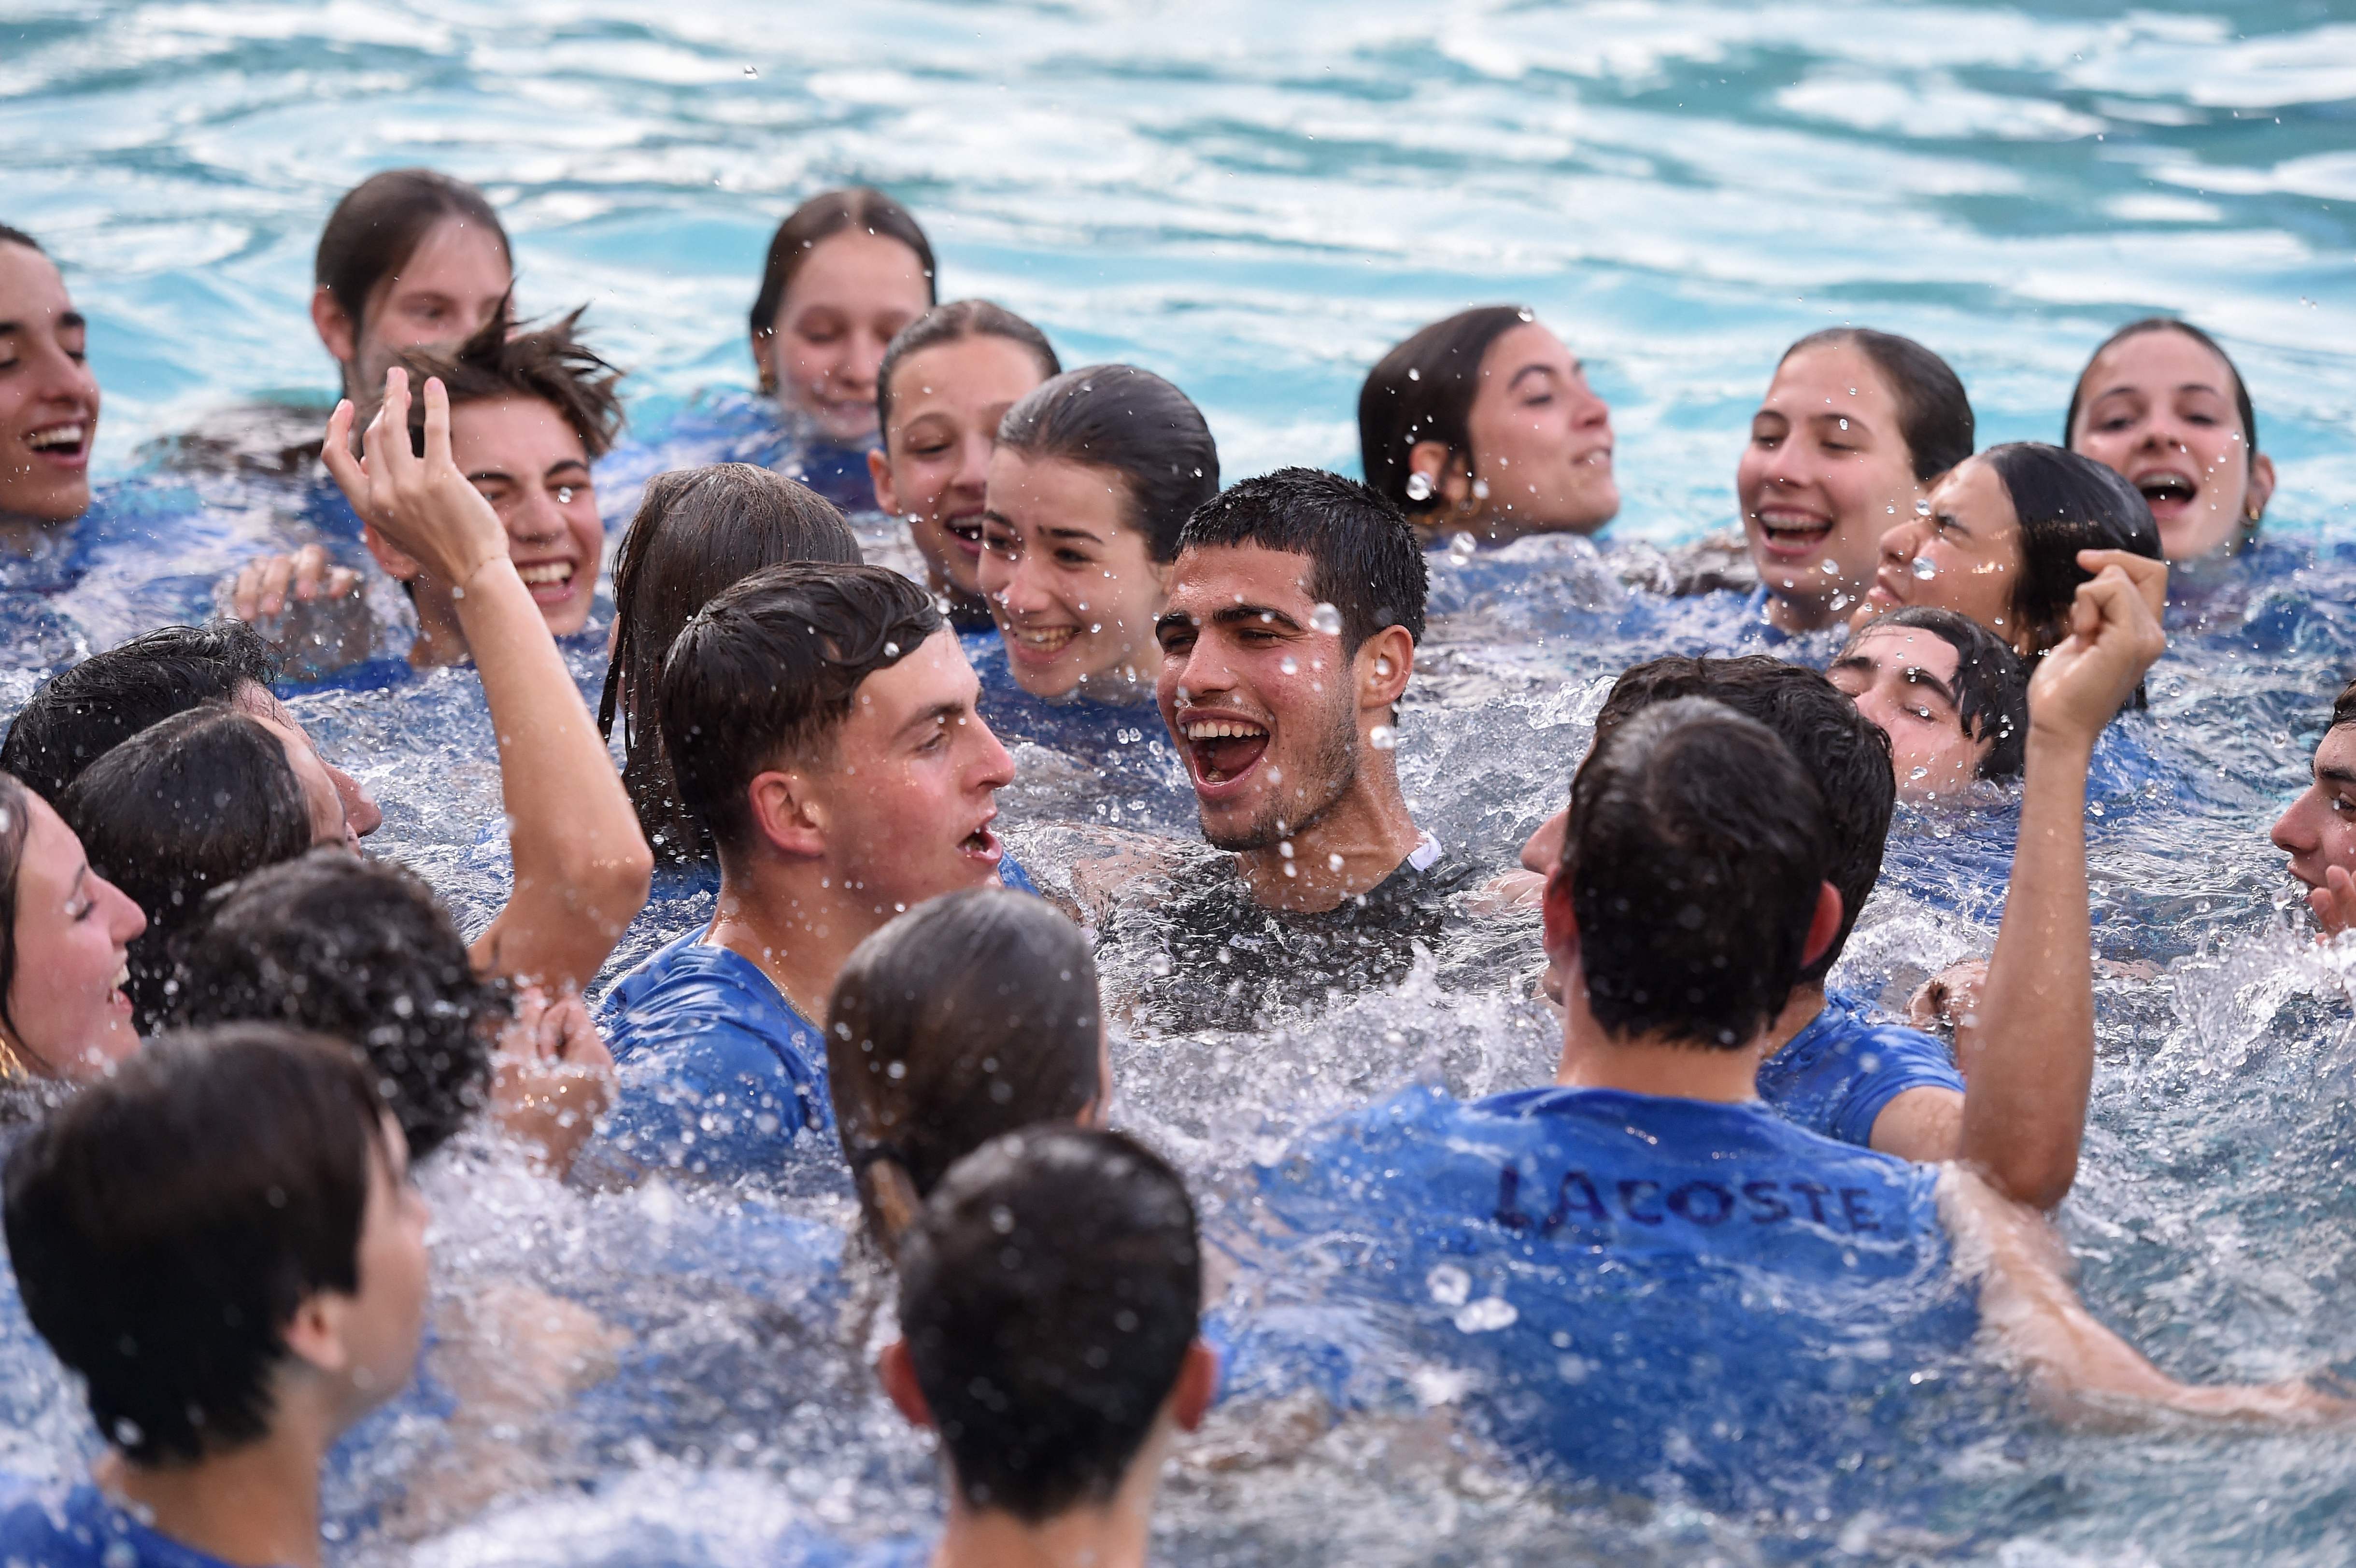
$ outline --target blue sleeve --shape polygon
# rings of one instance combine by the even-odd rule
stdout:
[[[739,1022],[707,1017],[684,1017],[652,1031],[639,1030],[637,1050],[619,1072],[617,1100],[601,1136],[618,1153],[639,1168],[679,1171],[725,1180],[749,1172],[776,1171],[802,1131],[829,1125],[830,1108],[822,1073],[790,1046],[781,1046]]]
[[[1037,895],[1038,890],[1027,873],[1010,854],[1002,854],[999,869],[1000,880],[1002,885],[1014,891]]]
[[[1760,1096],[1783,1117],[1818,1134],[1855,1147],[1870,1147],[1874,1123],[1893,1099],[1911,1089],[1931,1087],[1963,1093],[1965,1085],[1944,1043],[1925,1033],[1896,1025],[1862,1026],[1805,1031],[1762,1068],[1759,1080]]]

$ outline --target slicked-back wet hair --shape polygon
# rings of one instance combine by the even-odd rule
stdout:
[[[115,746],[166,718],[208,704],[234,704],[249,684],[267,689],[278,674],[278,655],[249,624],[221,619],[201,625],[170,625],[126,641],[64,670],[37,689],[14,720],[0,749],[0,772],[11,773],[54,804],[80,772]]]
[[[11,243],[20,245],[46,256],[45,249],[28,233],[5,224],[0,224],[0,243]]]
[[[2235,363],[2218,341],[2204,330],[2190,323],[2172,317],[2146,317],[2121,326],[2094,349],[2073,386],[2064,421],[2063,446],[2075,450],[2077,421],[2086,400],[2086,379],[2095,361],[2110,349],[2127,338],[2155,332],[2173,332],[2190,338],[2214,354],[2224,366],[2233,383],[2233,400],[2244,428],[2246,463],[2253,464],[2259,452],[2257,425],[2254,403]]]
[[[477,974],[462,934],[425,882],[396,862],[369,859],[336,848],[321,848],[255,873],[209,899],[175,946],[179,979],[175,1022],[188,1027],[269,1020],[343,1040],[364,1053],[416,1159],[434,1152],[487,1102],[495,1033],[513,1017],[508,987]]]
[[[1479,391],[1479,370],[1489,347],[1506,332],[1537,319],[1526,306],[1505,304],[1473,308],[1427,325],[1390,349],[1367,374],[1357,400],[1362,466],[1368,485],[1410,516],[1436,509],[1443,503],[1437,492],[1419,501],[1408,493],[1410,451],[1421,441],[1439,441],[1471,465],[1473,459],[1468,416]]]
[[[381,1110],[369,1071],[347,1044],[271,1025],[247,1024],[162,1038],[73,1096],[8,1156],[4,1179],[5,1238],[27,1317],[61,1360],[82,1377],[98,1429],[136,1464],[190,1464],[265,1438],[274,1419],[273,1372],[288,1353],[284,1332],[304,1300],[321,1292],[356,1294],[372,1159],[385,1156]]]
[[[141,1034],[152,1033],[167,1023],[177,986],[170,945],[209,893],[265,867],[302,856],[314,842],[307,804],[280,736],[243,711],[209,705],[167,719],[119,745],[85,770],[57,802],[59,815],[80,839],[91,868],[130,897],[148,918],[145,931],[129,944],[129,994]]]
[[[2334,703],[2329,728],[2337,728],[2356,723],[2356,679],[2351,679],[2340,691]]]
[[[315,255],[315,283],[326,288],[352,322],[356,343],[364,326],[366,312],[376,288],[405,268],[431,230],[446,219],[482,229],[495,238],[513,275],[513,251],[508,234],[487,197],[473,185],[428,168],[406,168],[379,172],[342,196],[324,227]]]
[[[1130,365],[1110,363],[1066,371],[1035,389],[1008,410],[996,436],[999,445],[1033,461],[1053,458],[1112,470],[1123,480],[1125,521],[1143,536],[1151,560],[1166,563],[1177,554],[1182,528],[1195,510],[1218,494],[1219,468],[1215,442],[1199,410],[1177,387],[1157,375]]]
[[[1869,328],[1843,326],[1818,330],[1793,343],[1782,357],[1820,347],[1851,347],[1864,355],[1885,380],[1898,408],[1901,438],[1906,443],[1915,479],[1927,483],[1974,453],[1976,422],[1963,382],[1944,358],[1911,338]]]
[[[1178,549],[1251,546],[1307,557],[1311,563],[1310,590],[1318,601],[1333,604],[1341,617],[1344,652],[1352,655],[1370,636],[1390,625],[1402,625],[1419,644],[1424,636],[1428,569],[1412,528],[1400,510],[1367,485],[1323,470],[1290,466],[1241,481],[1200,507],[1187,522]]]
[[[2079,453],[2040,443],[2019,442],[1998,444],[1981,454],[2009,495],[2018,520],[2023,568],[2013,582],[2011,607],[2016,628],[2026,628],[2034,641],[2033,655],[2062,640],[2077,588],[2093,578],[2076,560],[2081,549],[2117,549],[2162,560],[2160,536],[2145,497],[2129,482],[2108,466]]]
[[[981,336],[996,336],[1019,345],[1033,356],[1044,380],[1061,374],[1061,363],[1044,334],[1029,321],[986,299],[967,299],[933,307],[901,329],[886,348],[877,377],[878,428],[888,441],[895,372],[908,357],[936,347]]]
[[[1843,901],[1842,923],[1826,952],[1800,973],[1800,983],[1819,984],[1839,955],[1879,876],[1896,797],[1889,738],[1820,672],[1760,654],[1730,658],[1665,656],[1632,667],[1617,679],[1596,720],[1592,751],[1601,751],[1615,730],[1654,705],[1682,699],[1708,699],[1768,727],[1815,782],[1826,814],[1832,862],[1823,880],[1832,882]]]
[[[1181,1177],[1160,1157],[1121,1133],[1037,1126],[987,1144],[948,1173],[907,1237],[900,1266],[899,1318],[916,1375],[966,1504],[1037,1524],[1078,1507],[1108,1503],[1143,1445],[1179,1378],[1198,1328],[1202,1267],[1195,1215]]]
[[[598,710],[599,731],[610,739],[618,715],[626,744],[623,779],[650,848],[662,863],[707,860],[713,852],[709,836],[682,802],[658,719],[658,694],[663,660],[687,621],[723,591],[765,567],[798,560],[858,564],[862,559],[855,536],[832,504],[792,480],[750,464],[732,463],[664,473],[648,482],[638,508],[616,553],[613,570],[615,609],[614,645]]]
[[[536,400],[551,405],[580,439],[590,460],[603,456],[611,447],[625,421],[617,387],[621,373],[578,340],[575,333],[585,305],[544,327],[517,332],[506,319],[497,317],[450,354],[413,353],[397,361],[407,370],[413,392],[409,422],[413,451],[423,454],[426,405],[421,390],[427,377],[442,379],[454,411],[469,403],[514,398]]]
[[[768,247],[759,288],[748,315],[761,388],[765,392],[775,391],[774,368],[765,349],[776,332],[776,319],[792,280],[819,242],[855,227],[870,234],[900,241],[916,256],[926,283],[927,308],[937,303],[937,262],[926,235],[907,208],[881,191],[866,186],[825,191],[803,203],[778,226]]]
[[[1840,656],[1847,657],[1869,634],[1882,628],[1910,628],[1930,633],[1948,644],[1958,658],[1954,691],[1959,723],[1967,738],[1991,742],[1976,773],[1982,779],[1999,780],[2018,776],[2023,769],[2029,715],[2027,671],[2009,645],[1987,628],[1957,612],[1936,606],[1906,606],[1880,617],[1852,634]]]
[[[1600,740],[1574,778],[1563,851],[1579,925],[1580,965],[1591,1011],[1609,1035],[1737,1051],[1753,1042],[1781,1011],[1802,976],[1806,938],[1835,859],[1824,800],[1815,783],[1770,728],[1706,698],[1684,698],[1646,707]]]
[[[665,659],[657,698],[659,726],[686,809],[706,827],[723,856],[744,843],[753,829],[746,790],[755,777],[784,762],[816,763],[830,754],[833,736],[851,711],[857,688],[871,674],[898,663],[948,624],[926,590],[894,571],[864,565],[798,562],[763,569],[714,598],[680,633]]]
[[[857,1181],[870,1235],[888,1253],[948,1168],[988,1140],[1037,1122],[1068,1122],[1101,1095],[1101,1014],[1097,973],[1089,945],[1072,922],[1037,897],[1001,888],[980,888],[935,898],[892,921],[856,947],[837,979],[828,1011],[828,1074],[844,1154]]]

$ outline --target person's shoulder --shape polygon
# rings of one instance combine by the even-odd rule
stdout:
[[[220,1560],[168,1539],[107,1501],[93,1486],[24,1487],[13,1492],[0,1482],[0,1563],[57,1568],[229,1568]]]
[[[800,1016],[755,963],[723,945],[706,942],[699,927],[664,945],[616,982],[597,1008],[597,1020],[618,1061],[663,1042],[691,1037],[707,1046],[756,1040],[770,1045],[790,1045],[802,1055],[823,1059],[822,1040],[815,1027]]]

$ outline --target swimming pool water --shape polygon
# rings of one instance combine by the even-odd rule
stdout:
[[[0,713],[61,660],[209,602],[211,578],[253,547],[305,536],[306,503],[238,476],[162,469],[150,444],[231,403],[328,397],[333,376],[306,321],[310,246],[334,197],[371,169],[428,162],[483,184],[515,233],[527,313],[589,304],[591,340],[628,370],[634,443],[609,464],[608,520],[698,397],[750,381],[743,315],[769,230],[801,196],[854,177],[887,185],[926,222],[948,297],[984,293],[1040,322],[1069,363],[1130,358],[1173,378],[1205,407],[1230,478],[1295,461],[1355,469],[1355,393],[1365,366],[1412,326],[1476,301],[1521,300],[1565,336],[1613,406],[1624,507],[1606,551],[1724,527],[1747,417],[1783,345],[1815,326],[1854,320],[1921,337],[1965,375],[1986,441],[2055,437],[2070,382],[2094,342],[2132,315],[2179,310],[2221,335],[2241,364],[2282,477],[2261,552],[2179,597],[2171,652],[2096,795],[2093,837],[2101,1061],[2083,1173],[2062,1217],[2094,1308],[2183,1377],[2274,1377],[2356,1355],[2350,957],[2284,933],[2267,823],[2301,778],[2330,694],[2356,666],[2356,18],[2326,3],[2096,5],[1523,4],[627,5],[616,4],[10,4],[0,9],[0,219],[42,237],[93,325],[108,521],[60,598],[37,593],[39,562],[2,582]],[[2356,1472],[2340,1435],[2060,1434],[1965,1385],[1893,1451],[1853,1457],[1901,1474],[1886,1509],[1762,1518],[1614,1503],[1533,1485],[1449,1433],[1444,1399],[1429,1427],[1219,1423],[1171,1483],[1159,1541],[1181,1562],[2347,1562]],[[345,1560],[455,1563],[743,1560],[798,1520],[856,1536],[896,1531],[932,1509],[921,1446],[776,1303],[684,1291],[648,1305],[681,1406],[659,1451],[605,1450],[555,1413],[519,1438],[549,1489],[414,1548],[380,1523],[337,1550]],[[1633,597],[1586,546],[1545,539],[1438,571],[1438,619],[1402,728],[1401,768],[1426,827],[1493,865],[1558,801],[1607,677],[1635,657],[1743,645],[1732,605]],[[1467,922],[1389,991],[1241,1035],[1137,1028],[1117,1043],[1120,1117],[1179,1156],[1208,1199],[1308,1118],[1429,1072],[1470,1093],[1542,1081],[1555,1054],[1526,917]],[[305,722],[384,802],[383,846],[418,863],[477,924],[502,896],[497,774],[470,676],[302,697]],[[1884,880],[1837,977],[1884,995],[1992,942],[2012,829],[2003,808],[1901,814]],[[517,1276],[590,1293],[665,1196],[563,1198],[496,1183],[444,1208],[441,1253],[452,1293]],[[1054,876],[1071,819],[1183,823],[1146,752],[1101,775],[1037,735],[1006,805],[1015,849]],[[20,1365],[0,1378],[48,1417],[0,1455],[12,1463],[58,1431],[54,1382]],[[1159,951],[1114,944],[1101,958],[1116,1000],[1161,979]],[[684,927],[700,902],[659,895],[616,963]],[[759,1372],[782,1401],[750,1413],[706,1387]],[[594,688],[594,639],[572,654]]]

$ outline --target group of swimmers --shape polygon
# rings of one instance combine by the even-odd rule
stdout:
[[[932,249],[905,208],[863,187],[814,197],[776,231],[748,326],[760,381],[796,435],[794,473],[731,462],[655,475],[613,553],[610,659],[594,718],[560,645],[587,626],[605,546],[593,473],[622,426],[616,372],[562,321],[517,321],[511,247],[479,191],[415,169],[378,175],[343,198],[320,241],[314,319],[345,380],[316,455],[414,611],[413,665],[472,662],[496,732],[513,892],[472,942],[423,880],[362,848],[382,814],[274,692],[291,607],[358,599],[365,567],[320,546],[253,562],[224,587],[230,617],[152,632],[70,666],[33,692],[0,744],[0,1101],[6,1242],[24,1315],[82,1383],[107,1451],[90,1485],[27,1494],[0,1516],[0,1560],[308,1564],[321,1558],[317,1470],[339,1435],[405,1386],[426,1332],[425,1214],[408,1171],[455,1139],[512,1145],[552,1181],[741,1190],[814,1168],[857,1191],[862,1245],[894,1283],[898,1326],[875,1363],[891,1401],[940,1437],[948,1500],[942,1536],[895,1549],[963,1565],[1023,1542],[1100,1563],[1141,1562],[1162,1461],[1214,1402],[1312,1380],[1274,1302],[1317,1281],[1323,1348],[1340,1355],[1353,1314],[1484,1375],[1480,1433],[1514,1456],[1621,1488],[1731,1495],[1788,1433],[1850,1419],[1956,1336],[1992,1336],[2052,1406],[2300,1422],[2346,1413],[2318,1387],[2190,1387],[2169,1379],[2081,1307],[2044,1223],[2075,1180],[2095,1057],[2084,805],[2098,748],[2165,648],[2169,575],[2253,540],[2275,484],[2246,389],[2219,346],[2182,322],[2136,322],[2094,353],[2053,444],[1976,445],[1963,383],[1920,344],[1859,327],[1805,336],[1776,366],[1737,470],[1755,645],[1791,654],[1650,659],[1612,685],[1586,754],[1528,759],[1568,790],[1513,869],[1476,865],[1417,824],[1395,758],[1427,626],[1428,553],[1601,529],[1618,509],[1610,414],[1569,348],[1526,308],[1473,309],[1419,331],[1373,367],[1358,403],[1365,480],[1291,467],[1225,486],[1206,422],[1178,388],[1134,365],[1064,368],[1044,333],[989,301],[937,302]],[[1380,934],[1511,906],[1536,907],[1562,1045],[1554,1083],[1469,1102],[1420,1087],[1312,1130],[1222,1211],[1259,1270],[1212,1294],[1186,1182],[1107,1121],[1113,1070],[1090,939],[1141,917],[1174,921],[1251,1020],[1301,973],[1323,999],[1386,982]],[[1977,797],[2017,777],[2020,834],[1995,951],[1901,1023],[1829,987],[1902,798]],[[1015,699],[1053,703],[1092,744],[1165,733],[1216,860],[1173,874],[1149,835],[1105,836],[1044,894],[992,829],[1015,765],[990,715]],[[84,513],[101,399],[60,272],[29,236],[0,227],[0,526],[31,538]],[[2356,923],[2356,685],[2274,835],[2327,937]],[[717,876],[712,916],[598,987],[658,875]],[[1773,1416],[1701,1420],[1719,1367],[1764,1379]],[[905,520],[907,571],[868,562],[843,505]],[[1675,1347],[1616,1366],[1600,1327],[1643,1309]],[[1379,1403],[1355,1374],[1323,1391],[1338,1413]],[[1879,1349],[1834,1352],[1862,1317]]]

